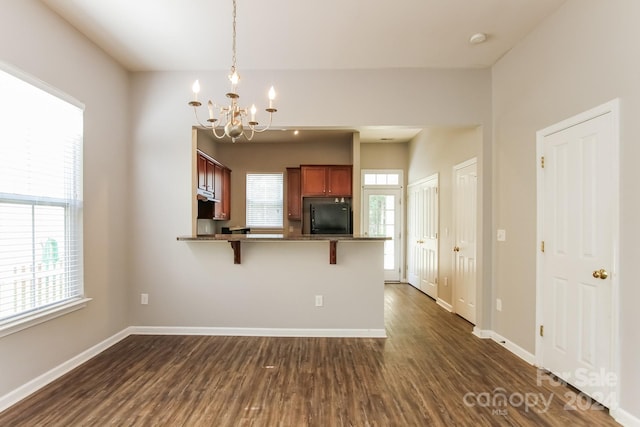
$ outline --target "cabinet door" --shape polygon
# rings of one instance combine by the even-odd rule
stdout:
[[[352,166],[331,166],[327,168],[328,183],[327,181],[327,191],[326,195],[329,196],[352,197]]]
[[[301,220],[301,168],[287,168],[287,202],[288,218],[291,220]]]
[[[230,176],[231,170],[227,168],[222,168],[222,181],[220,198],[220,202],[215,202],[214,213],[214,219],[225,220],[230,219],[230,182],[231,178]]]
[[[198,153],[197,162],[198,184],[198,188],[204,190],[208,189],[207,188],[206,174],[207,168],[207,159],[203,156]]]
[[[223,168],[219,165],[214,163],[213,166],[214,171],[213,174],[214,178],[213,191],[215,200],[221,201],[223,182]]]
[[[302,195],[305,196],[324,196],[326,193],[326,166],[301,166],[301,173]]]
[[[215,191],[214,186],[215,179],[214,176],[215,163],[208,159],[206,159],[206,190],[212,192],[212,193]]]

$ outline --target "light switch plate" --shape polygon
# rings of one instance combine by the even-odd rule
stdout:
[[[497,241],[506,241],[506,230],[502,229],[498,229],[497,232]]]

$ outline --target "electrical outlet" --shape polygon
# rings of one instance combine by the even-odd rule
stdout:
[[[502,229],[498,229],[497,232],[497,241],[506,241],[506,230]]]
[[[496,310],[498,311],[502,311],[502,302],[500,298],[497,298],[496,301]]]
[[[323,305],[323,296],[321,295],[316,295],[315,298],[315,306],[318,307],[322,307]]]
[[[147,305],[148,303],[148,294],[146,293],[142,293],[140,303],[143,305]]]

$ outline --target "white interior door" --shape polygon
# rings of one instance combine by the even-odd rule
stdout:
[[[438,229],[439,225],[438,190],[438,175],[437,174],[409,186],[408,195],[409,222],[408,226],[409,244],[409,270],[408,279],[410,283],[431,297],[437,300],[438,290]]]
[[[543,330],[541,327],[542,366],[606,406],[611,404],[615,383],[615,376],[611,376],[613,341],[612,316],[612,280],[615,274],[614,246],[617,232],[615,227],[618,208],[616,175],[618,171],[613,114],[609,112],[576,124],[568,123],[568,127],[543,136],[539,136],[544,164],[539,173],[543,192],[537,201],[542,204],[541,248],[542,252],[538,258],[539,266]]]
[[[363,227],[365,235],[373,237],[389,237],[391,239],[384,242],[384,267],[385,281],[399,281],[401,272],[401,245],[402,241],[401,230],[401,210],[402,188],[387,189],[379,188],[365,188],[363,191],[363,200],[364,210]]]
[[[421,206],[423,205],[421,199],[422,195],[418,185],[413,184],[408,186],[407,193],[407,279],[410,284],[420,290],[421,261],[420,250],[420,242],[422,231],[420,230],[421,224],[421,219],[423,215]]]
[[[474,324],[476,323],[476,295],[477,291],[476,274],[477,204],[477,162],[475,158],[454,166],[454,230],[455,242],[453,250],[454,260],[453,290],[454,294],[454,311],[462,317]]]

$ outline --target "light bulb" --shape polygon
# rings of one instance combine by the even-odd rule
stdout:
[[[256,108],[255,104],[252,104],[250,111],[251,115],[251,121],[255,122],[255,117],[257,109]]]
[[[272,85],[268,92],[269,102],[269,108],[273,108],[273,100],[275,99],[276,95],[275,89]]]
[[[192,88],[192,90],[194,94],[194,101],[197,101],[197,97],[200,90],[200,87],[199,80],[197,80],[193,83]]]
[[[234,88],[238,83],[239,79],[239,76],[235,70],[232,75],[229,76],[229,78]]]
[[[213,119],[214,117],[213,104],[211,100],[208,101],[208,105],[209,115],[210,119]]]

